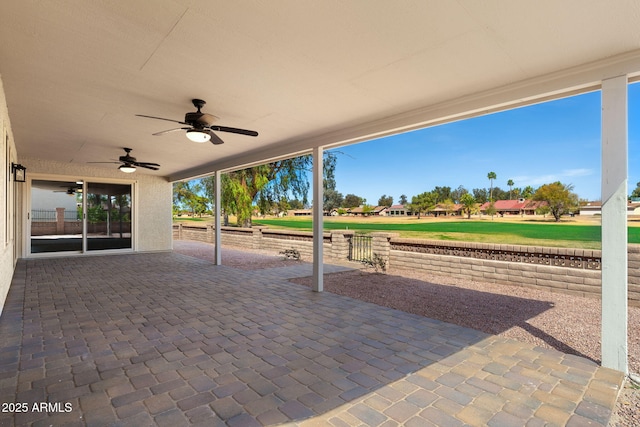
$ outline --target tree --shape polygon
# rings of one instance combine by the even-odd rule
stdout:
[[[512,198],[512,194],[514,182],[512,179],[510,179],[507,181],[507,185],[508,185],[510,190],[509,191],[509,200],[513,199]]]
[[[193,192],[191,188],[190,181],[182,181],[173,183],[173,204],[179,212],[183,207],[183,206],[189,198],[193,197]]]
[[[556,222],[558,222],[562,215],[569,213],[578,206],[578,196],[572,192],[574,186],[570,184],[563,184],[558,181],[553,183],[544,185],[539,188],[534,195],[534,200],[545,201],[548,203],[548,207]]]
[[[286,214],[290,208],[290,206],[288,200],[283,195],[279,201],[276,206],[276,212],[274,213],[278,214],[282,213],[286,215]]]
[[[412,197],[412,201],[410,205],[410,210],[415,213],[416,211],[418,214],[418,218],[420,218],[423,212],[427,212],[432,209],[436,204],[437,197],[435,193],[431,192],[424,192],[420,194]]]
[[[173,188],[173,202],[178,211],[182,208],[188,208],[193,216],[200,215],[200,216],[208,210],[209,199],[201,194],[204,188],[198,179],[186,182],[175,182]]]
[[[290,199],[289,201],[288,199],[289,208],[295,210],[305,209],[303,208],[305,207],[303,202],[297,199]]]
[[[488,201],[488,194],[486,189],[484,188],[477,188],[472,190],[473,196],[477,203],[483,204]]]
[[[392,196],[388,196],[385,194],[383,195],[382,195],[378,201],[378,206],[384,206],[389,207],[393,205],[393,198]]]
[[[522,189],[517,187],[513,189],[513,194],[515,198],[515,199],[519,199],[521,194],[522,194]]]
[[[462,203],[464,212],[467,213],[467,219],[470,219],[471,215],[475,209],[476,207],[476,202],[473,196],[469,193],[466,193],[461,196],[460,201]]]
[[[489,172],[487,176],[487,177],[490,181],[490,193],[489,200],[492,201],[493,201],[493,180],[497,179],[497,176],[495,172]]]
[[[451,187],[446,186],[442,187],[436,186],[432,192],[435,194],[436,198],[436,203],[441,203],[448,199],[451,199]]]
[[[501,189],[501,188],[497,186],[493,188],[493,201],[500,200],[508,200],[509,198],[509,192]]]
[[[187,204],[191,210],[193,216],[197,215],[201,217],[205,213],[209,210],[208,204],[210,200],[204,196],[198,195],[194,195],[194,197],[189,200]]]
[[[543,205],[545,206],[541,206],[535,209],[536,214],[541,215],[544,217],[546,217],[546,215],[550,213],[550,209],[548,205]]]
[[[328,212],[333,209],[341,207],[344,199],[342,193],[339,192],[333,189],[328,189],[323,192],[323,200],[324,198],[323,209]]]
[[[450,199],[446,199],[445,201],[441,203],[442,208],[445,210],[445,216],[448,216],[450,212],[454,210],[455,206],[454,202]]]
[[[284,197],[293,196],[300,199],[303,204],[307,204],[309,184],[307,177],[308,172],[311,168],[313,159],[310,155],[306,155],[274,162],[224,174],[221,178],[221,204],[226,214],[231,213],[236,214],[238,224],[245,226],[250,226],[254,203],[256,203],[261,211],[268,211]],[[323,161],[323,186],[335,187],[335,181],[333,175],[337,158],[335,153],[325,151]],[[213,187],[213,177],[206,177],[202,181],[208,181],[207,186]]]
[[[469,193],[467,189],[461,185],[459,187],[452,191],[451,192],[451,199],[456,203],[461,203],[461,199],[463,195]]]
[[[636,188],[632,191],[631,196],[631,197],[636,198],[640,198],[640,183],[639,181],[636,185]]]
[[[399,198],[399,204],[404,205],[406,205],[408,203],[407,196],[404,194],[402,194]]]
[[[521,192],[521,197],[525,199],[529,199],[533,197],[533,196],[536,191],[532,186],[526,186]]]
[[[486,214],[490,215],[492,219],[492,221],[494,216],[497,212],[497,211],[495,207],[495,204],[492,200],[489,205],[485,210]]]
[[[353,194],[347,194],[344,198],[344,207],[347,208],[352,208],[357,207],[363,204],[363,199],[360,197]]]

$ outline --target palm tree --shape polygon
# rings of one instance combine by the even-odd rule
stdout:
[[[461,196],[460,200],[463,205],[463,209],[467,214],[467,219],[470,219],[470,217],[475,208],[476,202],[474,197],[469,193],[466,193]]]
[[[509,186],[510,189],[509,196],[510,201],[512,197],[512,188],[514,184],[514,181],[511,179],[510,178],[507,182],[508,187]]]
[[[495,172],[492,171],[488,173],[487,177],[490,181],[490,202],[493,201],[492,194],[492,188],[493,180],[497,179],[497,176]]]

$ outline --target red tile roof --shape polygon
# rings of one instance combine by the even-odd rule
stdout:
[[[523,200],[525,201],[515,200],[498,200],[494,202],[494,206],[497,211],[509,211],[518,212],[522,210],[534,210],[542,206],[547,205],[547,202],[543,201]],[[480,210],[486,210],[490,206],[490,202],[485,202],[480,208]]]

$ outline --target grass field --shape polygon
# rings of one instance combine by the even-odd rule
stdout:
[[[363,232],[381,231],[397,233],[402,237],[408,237],[430,239],[528,245],[534,245],[591,249],[601,249],[601,228],[599,224],[575,221],[558,223],[542,221],[502,220],[476,220],[425,218],[419,220],[415,218],[401,220],[385,218],[326,218],[324,222],[324,230],[348,229]],[[265,225],[271,228],[311,230],[312,222],[310,218],[262,218],[253,220],[253,225]],[[629,243],[640,243],[640,227],[632,226],[629,230]]]

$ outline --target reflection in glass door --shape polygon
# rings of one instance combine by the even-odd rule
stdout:
[[[132,212],[131,201],[131,184],[95,183],[91,182],[87,184],[86,197],[86,222],[87,250],[127,249],[132,247],[131,216]]]
[[[31,180],[31,211],[29,216],[30,224],[30,253],[67,252],[77,252],[82,251],[82,218],[81,214],[82,198],[82,181]]]

